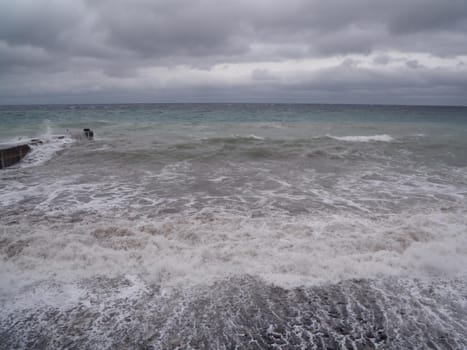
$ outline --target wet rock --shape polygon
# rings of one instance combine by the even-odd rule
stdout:
[[[5,146],[2,149],[0,145],[0,169],[6,168],[19,162],[24,156],[28,154],[31,150],[30,146],[26,144],[20,144],[22,145]]]
[[[31,139],[29,143],[29,144],[33,146],[42,145],[43,143],[43,141],[39,139]]]
[[[85,137],[89,140],[92,140],[94,136],[94,134],[92,130],[88,128],[84,128],[86,129],[83,129]]]

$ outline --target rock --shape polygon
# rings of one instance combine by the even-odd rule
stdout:
[[[92,140],[94,135],[93,131],[91,129],[87,128],[86,128],[84,129],[83,129],[85,137],[89,140]]]
[[[7,146],[3,148],[0,145],[0,169],[2,169],[15,164],[19,162],[25,155],[31,151],[30,145],[25,144]]]
[[[39,139],[31,139],[29,143],[29,144],[34,146],[43,144],[43,141]]]

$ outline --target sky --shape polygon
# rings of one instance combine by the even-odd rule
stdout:
[[[134,0],[0,0],[0,104],[65,103],[199,102],[342,103],[452,105],[467,105],[467,0]]]

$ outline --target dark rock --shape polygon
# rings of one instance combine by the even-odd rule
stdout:
[[[39,139],[31,139],[29,143],[29,144],[34,146],[43,144],[43,141]]]
[[[0,169],[2,169],[15,164],[19,162],[25,155],[31,151],[30,146],[26,144],[20,144],[22,145],[8,146],[4,148],[0,148]]]
[[[85,137],[89,140],[92,140],[94,136],[94,134],[92,130],[88,128],[84,128],[86,129],[83,129]]]
[[[379,336],[379,340],[382,341],[386,341],[388,337],[387,336],[386,334],[380,334]]]

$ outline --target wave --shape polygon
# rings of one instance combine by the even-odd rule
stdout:
[[[8,169],[26,168],[41,165],[51,159],[60,151],[66,147],[66,146],[75,142],[75,140],[70,137],[59,135],[45,135],[42,137],[32,139],[23,137],[16,138],[14,142],[5,143],[0,145],[6,145],[10,146],[15,145],[28,144],[31,150],[20,162],[7,168]]]
[[[68,129],[65,130],[55,125],[49,120],[45,119],[41,124],[37,126],[37,133],[27,135],[26,133],[5,140],[1,140],[2,144],[11,146],[12,145],[28,145],[31,150],[19,163],[9,167],[9,169],[27,168],[29,167],[41,165],[53,158],[56,154],[67,146],[77,141],[76,135]]]
[[[42,145],[31,146],[32,152],[26,156],[20,164],[21,167],[27,167],[41,165],[54,157],[60,150],[64,149],[65,146],[74,142],[71,138],[58,138],[54,139],[46,140]]]
[[[311,219],[306,216],[292,218],[280,215],[251,218],[234,213],[222,212],[217,208],[199,213],[162,215],[158,219],[140,218],[138,224],[126,219],[103,219],[87,213],[70,228],[67,222],[70,218],[60,214],[53,225],[25,225],[18,223],[15,230],[19,233],[15,236],[3,234],[0,252],[11,268],[1,272],[2,280],[9,280],[18,287],[43,280],[74,281],[97,275],[117,277],[123,274],[144,276],[148,283],[156,282],[168,286],[180,284],[193,285],[212,282],[230,276],[247,274],[260,277],[270,283],[287,288],[305,285],[319,285],[357,278],[377,278],[383,276],[407,276],[419,278],[462,278],[465,274],[467,241],[464,236],[465,220],[456,213],[441,212],[434,214],[418,213],[414,215],[402,215],[376,221],[361,215],[320,215]]]
[[[245,141],[262,141],[266,139],[263,137],[252,134],[248,135],[240,135],[234,134],[236,135],[232,135],[225,137],[221,137],[203,138],[202,140],[207,142],[214,143],[235,143]]]
[[[260,140],[264,140],[264,138],[253,134],[246,136],[235,135],[236,137],[241,138],[247,139]]]
[[[53,158],[57,153],[66,147],[66,146],[75,142],[75,140],[68,136],[56,135],[48,134],[36,139],[41,141],[29,144],[32,150],[29,154],[25,156],[18,166],[22,168],[41,165]]]
[[[392,136],[385,134],[379,134],[381,135],[360,136],[337,136],[327,135],[327,137],[342,141],[355,142],[369,142],[373,141],[384,142],[391,142],[395,140]]]

